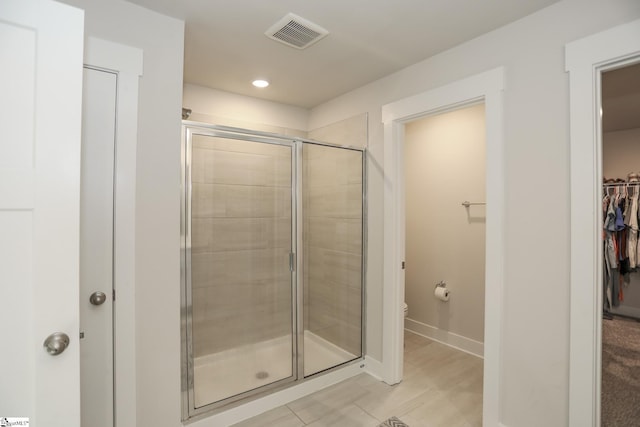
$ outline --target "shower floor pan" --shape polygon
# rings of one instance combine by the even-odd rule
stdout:
[[[194,359],[194,387],[195,407],[201,407],[243,393],[291,376],[291,356],[292,352],[290,335],[269,340],[200,357]],[[321,371],[359,357],[338,347],[315,334],[305,330],[304,338],[305,360],[305,376]]]

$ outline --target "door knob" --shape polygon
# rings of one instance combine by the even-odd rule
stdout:
[[[106,300],[106,294],[102,292],[98,291],[92,293],[89,299],[90,303],[97,306],[103,304]]]
[[[44,341],[43,345],[46,350],[50,355],[55,356],[61,354],[68,347],[70,340],[68,335],[59,331],[48,336]]]

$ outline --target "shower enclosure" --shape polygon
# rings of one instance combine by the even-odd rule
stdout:
[[[183,351],[182,386],[184,419],[265,394],[362,358],[363,354],[363,325],[364,151],[264,133],[186,122],[183,127],[182,270],[182,311]]]

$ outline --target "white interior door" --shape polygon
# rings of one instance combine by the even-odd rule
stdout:
[[[83,48],[83,14],[80,10],[48,0],[1,0],[0,5],[0,154],[0,299],[2,306],[0,329],[3,345],[0,367],[0,417],[28,417],[31,426],[63,427],[80,425],[79,324],[78,303],[79,241],[80,128]],[[58,340],[56,348],[65,350],[54,356],[45,351],[42,343],[53,332],[61,332],[70,338],[67,347]]]
[[[114,414],[113,407],[114,397],[113,364],[113,255],[114,205],[114,169],[117,73],[84,67],[82,134],[82,149],[80,223],[80,304],[81,368],[81,417],[83,427],[113,427]]]

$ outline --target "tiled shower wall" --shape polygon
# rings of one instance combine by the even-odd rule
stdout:
[[[303,197],[303,224],[304,230],[303,241],[305,257],[304,269],[305,315],[305,329],[355,355],[361,355],[362,319],[362,266],[363,258],[362,235],[362,152],[321,146],[305,145],[303,149],[304,180]],[[366,147],[367,115],[360,115],[311,132],[309,138],[336,144],[355,147]]]
[[[194,351],[196,357],[289,334],[292,327],[291,277],[289,266],[289,254],[291,246],[291,147],[201,136],[194,136],[192,152],[192,284]]]
[[[291,150],[287,147],[194,135],[192,145],[192,265],[193,337],[194,356],[198,357],[289,334],[292,322],[291,281],[288,256],[291,245]],[[357,356],[361,351],[362,290],[361,285],[362,239],[362,165],[360,152],[306,145],[303,156],[305,186],[303,190],[305,271],[304,280],[305,308],[304,328]],[[362,115],[310,132],[309,137],[319,141],[355,147],[366,147],[367,117]]]
[[[306,329],[355,355],[361,354],[361,312],[362,289],[361,285],[362,253],[362,157],[360,152],[306,144],[303,149],[304,175],[303,203],[304,227],[304,277]]]

